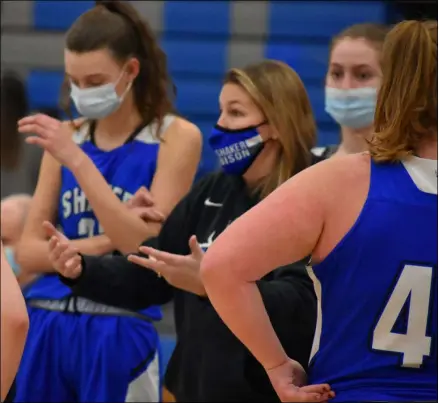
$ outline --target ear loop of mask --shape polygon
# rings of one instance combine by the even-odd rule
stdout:
[[[128,93],[132,86],[133,81],[130,81],[120,97],[121,101],[125,98],[126,94]],[[122,70],[120,75],[117,80],[115,84],[114,82],[114,88],[116,88],[122,77],[126,72],[125,67],[126,69],[126,64],[125,64]]]

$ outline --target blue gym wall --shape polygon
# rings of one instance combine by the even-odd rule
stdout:
[[[180,112],[199,126],[205,136],[218,116],[217,100],[223,74],[229,67],[239,67],[266,57],[286,61],[299,73],[307,87],[319,128],[319,145],[337,142],[338,138],[337,128],[325,112],[323,106],[323,84],[328,55],[328,46],[331,36],[353,23],[366,22],[386,22],[386,6],[380,1],[309,1],[134,1],[134,5],[152,26],[168,56],[169,67],[178,89],[177,106]],[[22,73],[27,82],[31,106],[35,109],[56,106],[62,77],[63,61],[63,36],[65,31],[82,12],[93,6],[94,1],[7,1],[2,4],[2,69],[10,67]],[[204,170],[213,166],[212,154],[205,148]]]

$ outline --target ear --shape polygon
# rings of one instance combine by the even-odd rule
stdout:
[[[260,134],[264,141],[273,140],[277,140],[279,139],[279,135],[274,127],[268,123],[259,128],[258,130]]]
[[[139,73],[140,69],[140,63],[138,59],[134,57],[130,58],[126,64],[126,66],[127,78],[132,82],[135,80]]]

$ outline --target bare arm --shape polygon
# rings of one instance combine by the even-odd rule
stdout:
[[[155,203],[156,210],[162,212],[167,218],[174,208],[190,190],[201,158],[202,140],[202,135],[198,128],[190,122],[177,118],[163,135],[164,142],[160,145],[156,173],[152,183],[151,190]]]
[[[4,254],[3,243],[1,243],[1,400],[4,401],[16,375],[23,351],[29,326],[29,320],[23,296],[21,290]]]
[[[325,206],[321,196],[320,184],[325,178],[325,173],[328,169],[323,162],[298,174],[237,220],[221,234],[209,249],[202,263],[201,273],[206,290],[211,302],[223,320],[236,336],[245,344],[266,370],[282,365],[288,358],[274,331],[255,282],[277,267],[285,265],[291,262],[298,261],[311,254],[318,242],[324,226]]]
[[[23,233],[16,250],[16,258],[18,263],[23,271],[29,273],[36,273],[53,272],[48,256],[49,252],[47,238],[42,225],[43,221],[49,221],[56,224],[56,217],[58,201],[61,183],[60,168],[59,164],[51,155],[46,152],[43,157],[37,186]],[[112,251],[113,247],[108,237],[103,235],[81,240],[71,241],[82,253],[92,255],[101,255]]]
[[[197,127],[190,123],[177,118],[163,135],[164,141],[160,146],[156,173],[150,190],[155,202],[155,208],[166,216],[170,213],[181,198],[190,190],[201,155],[201,134]],[[157,235],[161,228],[160,224],[146,223],[124,205],[112,191],[105,180],[88,157],[84,155],[71,169],[86,196],[107,236],[111,239],[116,249],[126,254],[137,251],[139,245],[147,239]]]

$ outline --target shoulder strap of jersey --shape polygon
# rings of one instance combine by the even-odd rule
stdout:
[[[142,142],[147,143],[159,143],[160,139],[157,135],[157,122],[155,121],[150,124],[146,126],[136,135],[135,139]],[[160,130],[159,135],[160,136],[163,134],[175,120],[176,116],[171,114],[169,114],[164,117]]]

